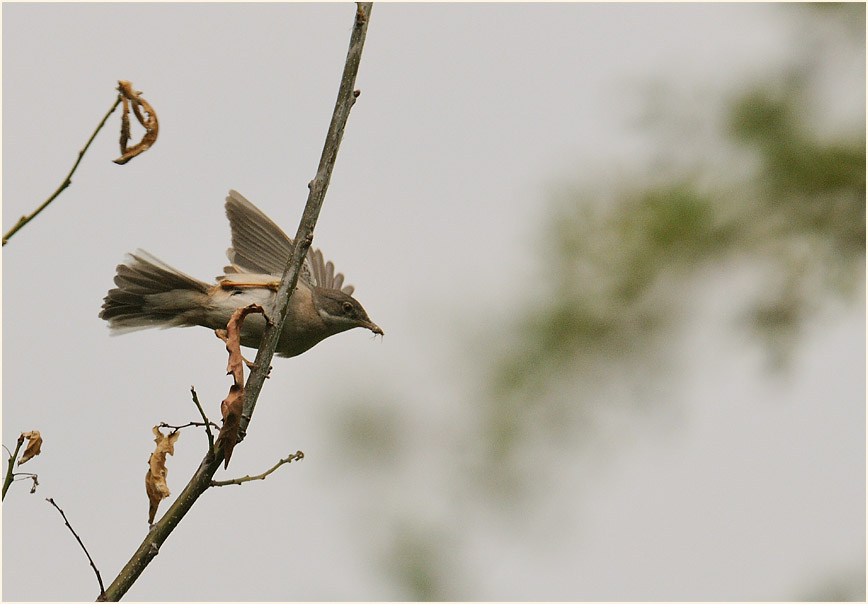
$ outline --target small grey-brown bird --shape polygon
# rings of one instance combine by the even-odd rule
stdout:
[[[235,310],[253,303],[260,305],[271,316],[278,286],[292,250],[292,240],[260,210],[236,191],[230,190],[226,203],[226,212],[230,223],[232,247],[226,250],[230,263],[213,286],[184,274],[142,250],[130,255],[126,264],[118,265],[114,281],[117,286],[106,294],[100,315],[116,334],[151,327],[201,326],[223,330]],[[335,272],[332,262],[324,262],[322,252],[310,248],[299,275],[298,286],[291,298],[286,320],[276,348],[276,355],[290,357],[303,353],[327,337],[357,327],[362,327],[382,336],[384,332],[371,321],[360,303],[351,296],[354,290],[353,286],[343,286],[344,276]],[[241,336],[242,346],[258,348],[265,326],[263,315],[254,314],[244,320]]]

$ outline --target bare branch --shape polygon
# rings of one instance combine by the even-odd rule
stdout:
[[[223,481],[211,481],[211,487],[218,487],[232,485],[240,485],[246,482],[257,480],[263,480],[269,475],[275,471],[281,466],[304,458],[304,452],[299,451],[282,459],[270,469],[260,474],[253,476],[248,475],[239,478]]]
[[[372,6],[371,2],[357,4],[357,10],[346,61],[332,118],[315,178],[309,184],[309,196],[294,241],[294,248],[276,295],[275,308],[279,309],[277,317],[272,318],[273,324],[267,324],[245,392],[245,400],[240,429],[239,441],[243,440],[247,426],[251,420],[259,393],[267,376],[271,360],[285,321],[291,292],[295,289],[300,269],[313,238],[313,233],[326,193],[350,111],[358,95],[354,91],[355,81],[360,62]]]
[[[42,211],[72,183],[71,178],[89,147],[109,117],[121,102],[122,97],[119,95],[114,103],[100,122],[86,144],[78,153],[78,157],[69,173],[61,184],[51,196],[44,202],[31,214],[27,216],[22,216],[16,224],[3,236],[2,245],[5,246],[8,240],[19,230],[38,215]]]
[[[198,398],[195,388],[191,385],[191,393],[193,401],[200,413],[203,420],[209,445],[209,451],[213,450],[214,444],[213,436],[210,430],[210,425],[214,425],[216,429],[219,427],[208,419]]]
[[[170,429],[174,431],[178,431],[184,428],[191,427],[204,427],[208,429],[209,425],[219,428],[217,424],[213,422],[209,422],[207,425],[205,422],[190,421],[185,424],[179,425],[175,425],[169,424],[165,422],[160,422],[159,425],[160,428],[166,428]]]
[[[87,557],[89,562],[95,573],[100,587],[100,596],[99,600],[104,600],[105,596],[105,591],[100,573],[88,551],[80,538],[68,521],[63,511],[55,502],[52,497],[45,500],[47,501],[56,508],[61,515],[65,523],[76,539]]]
[[[2,489],[2,496],[0,500],[4,499],[9,487],[13,481],[14,475],[14,464],[17,458],[19,452],[24,442],[25,438],[23,432],[18,438],[16,447],[14,453],[11,453],[8,462],[7,472]]]

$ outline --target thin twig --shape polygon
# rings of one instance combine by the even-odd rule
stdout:
[[[89,147],[109,117],[121,102],[122,98],[119,94],[115,102],[100,122],[86,144],[78,153],[78,157],[69,173],[56,191],[29,216],[22,216],[12,229],[3,236],[2,245],[5,246],[10,237],[25,225],[33,219],[43,210],[62,192],[72,183],[71,178]]]
[[[285,318],[291,293],[295,287],[303,260],[312,240],[312,235],[324,198],[349,112],[357,96],[354,92],[354,86],[373,3],[358,3],[349,48],[337,100],[317,173],[310,185],[310,192],[297,233],[294,248],[277,293],[275,308],[279,309],[275,324],[267,324],[252,372],[245,387],[245,403],[239,437],[240,441],[249,422],[258,396],[267,374]],[[116,601],[123,596],[157,554],[161,546],[202,493],[210,487],[211,481],[222,460],[221,451],[209,450],[189,482],[161,519],[153,525],[147,536],[107,590],[105,600]]]
[[[66,525],[75,537],[81,547],[88,558],[89,562],[95,573],[100,587],[100,600],[105,599],[105,591],[99,570],[97,568],[93,560],[78,534],[75,531],[68,521],[63,511],[55,502],[52,497],[45,499],[54,506],[62,516]]]
[[[7,492],[14,478],[14,464],[25,439],[23,432],[17,440],[17,445],[14,452],[10,454],[7,468],[7,472],[2,489],[2,496],[0,496],[0,500],[4,500]]]
[[[304,455],[302,451],[298,451],[298,452],[280,460],[270,469],[260,474],[253,476],[247,475],[243,477],[222,481],[211,481],[211,487],[218,487],[232,485],[240,485],[246,482],[257,480],[263,480],[269,475],[275,471],[281,466],[304,458]]]
[[[165,422],[160,422],[158,426],[161,428],[166,428],[170,429],[175,432],[188,427],[204,427],[208,428],[209,424],[215,427],[215,428],[219,428],[219,426],[213,422],[208,423],[195,421],[190,421],[185,424],[179,425],[175,425],[169,424]]]
[[[210,426],[213,422],[208,419],[198,398],[195,388],[191,385],[191,392],[193,401],[199,411],[202,418],[205,423],[205,428],[209,446],[209,451],[212,451],[214,447],[214,443],[213,436],[210,430]],[[219,427],[215,423],[215,428]]]

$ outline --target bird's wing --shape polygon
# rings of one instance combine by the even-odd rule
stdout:
[[[292,240],[271,220],[260,210],[235,190],[230,190],[229,195],[226,199],[226,212],[230,223],[232,247],[227,250],[227,255],[232,266],[225,269],[227,273],[249,273],[282,276],[292,251]],[[353,290],[352,286],[343,287],[343,274],[334,275],[334,265],[330,262],[324,264],[322,252],[310,248],[298,278],[309,285],[340,290],[350,295]]]
[[[227,255],[233,267],[239,272],[278,275],[282,275],[292,251],[292,240],[272,221],[253,204],[236,191],[230,190],[229,195],[226,199],[226,213],[230,224],[232,247],[227,250]]]
[[[307,260],[306,264],[310,266],[315,284],[322,288],[338,290],[348,295],[352,294],[355,288],[351,285],[343,286],[344,276],[342,273],[335,273],[335,269],[334,265],[331,261],[325,262],[322,252],[318,249],[309,248],[307,255]]]

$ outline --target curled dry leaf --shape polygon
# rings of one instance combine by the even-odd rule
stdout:
[[[237,440],[244,399],[244,388],[233,384],[227,397],[221,404],[221,410],[223,417],[223,423],[217,440],[218,446],[222,445],[224,457],[224,468],[228,467],[229,460]]]
[[[149,524],[153,524],[157,509],[161,500],[169,496],[170,492],[167,485],[166,455],[174,455],[174,445],[180,435],[179,431],[172,432],[167,436],[162,433],[157,425],[152,429],[155,436],[156,447],[149,459],[149,469],[146,475],[146,490],[149,500]]]
[[[41,452],[41,447],[43,440],[39,431],[31,431],[22,433],[22,437],[28,440],[27,446],[22,456],[18,462],[19,466],[37,455]]]
[[[221,410],[223,417],[223,424],[217,440],[217,445],[222,447],[224,455],[224,468],[227,467],[237,440],[244,400],[244,375],[243,370],[245,362],[241,352],[240,336],[244,318],[251,313],[264,313],[263,307],[255,304],[235,310],[227,325],[225,339],[221,333],[220,338],[224,339],[229,356],[227,368],[227,374],[232,375],[234,382],[231,387],[228,395],[221,405]]]
[[[122,156],[112,161],[122,166],[136,156],[150,148],[157,139],[159,128],[157,117],[153,109],[146,100],[141,97],[141,92],[133,90],[131,82],[127,81],[119,81],[118,92],[119,90],[123,103],[120,143]],[[140,142],[128,148],[127,144],[131,138],[129,117],[130,105],[137,120],[145,129],[145,134]],[[143,114],[143,110],[147,114],[147,118]]]

